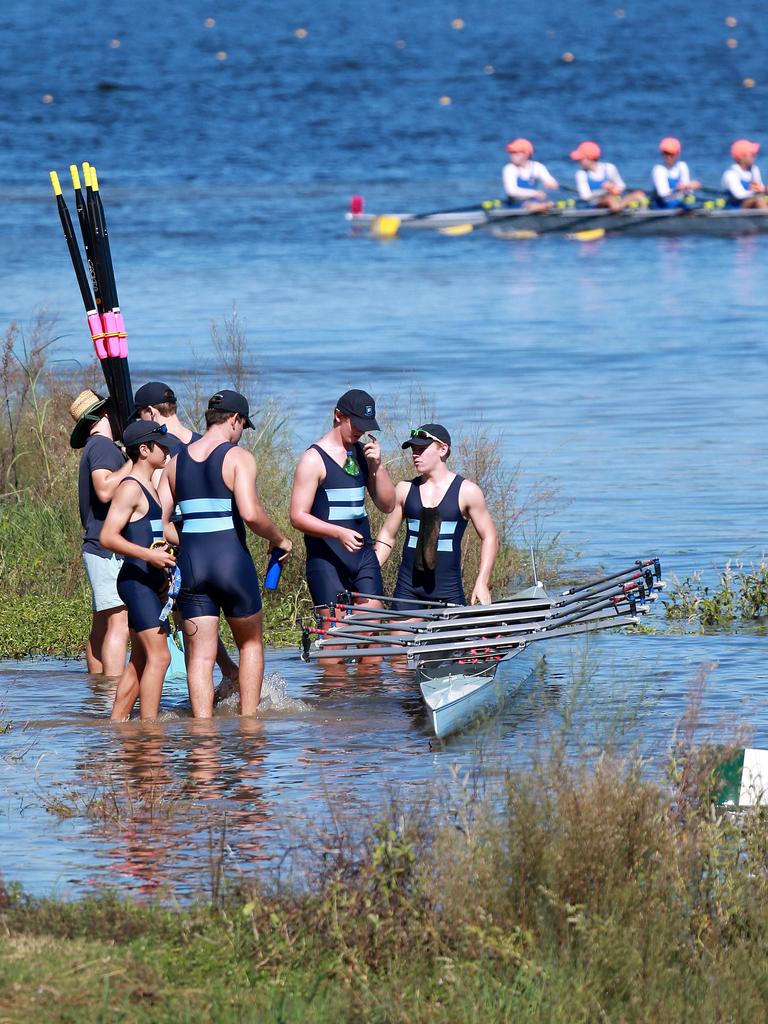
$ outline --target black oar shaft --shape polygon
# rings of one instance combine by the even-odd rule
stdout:
[[[64,199],[58,177],[57,172],[50,172],[50,176],[53,187],[65,239],[77,280],[86,313],[90,313],[96,309],[89,282],[83,263],[75,235],[70,215]]]

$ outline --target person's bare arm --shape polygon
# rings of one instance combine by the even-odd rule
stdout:
[[[100,542],[102,546],[124,557],[138,558],[148,563],[155,568],[163,569],[175,566],[175,559],[165,549],[144,547],[127,540],[121,532],[135,513],[145,513],[147,509],[147,501],[140,486],[131,479],[116,491],[100,534]]]
[[[268,540],[270,548],[279,547],[288,554],[292,548],[292,543],[267,515],[259,498],[256,487],[256,463],[252,454],[239,448],[232,448],[225,457],[223,468],[223,478],[233,492],[237,508],[244,522],[253,533]]]
[[[469,481],[464,481],[461,486],[460,495],[460,506],[463,513],[471,522],[481,541],[480,563],[478,573],[471,596],[471,603],[489,604],[491,600],[489,585],[490,577],[498,550],[498,536],[496,528],[488,509],[481,489],[475,484]]]
[[[404,505],[410,485],[408,482],[401,482],[396,485],[395,492],[395,507],[388,515],[381,528],[375,542],[375,553],[380,565],[384,565],[391,555],[397,535],[403,521],[403,511]]]
[[[381,460],[381,449],[379,443],[373,436],[369,434],[368,441],[364,443],[363,450],[369,469],[367,488],[377,508],[384,513],[391,513],[395,507],[395,486]]]
[[[168,461],[163,470],[158,491],[162,511],[163,533],[166,540],[175,546],[179,546],[179,534],[176,525],[172,520],[175,513],[176,502],[175,497],[175,477],[177,461],[175,456]]]
[[[133,467],[133,463],[129,459],[119,470],[96,469],[91,474],[91,478],[96,495],[100,501],[106,504],[112,500],[122,480],[129,475]]]
[[[317,490],[323,479],[324,468],[321,456],[313,449],[309,449],[302,455],[295,473],[290,506],[290,520],[292,525],[303,533],[312,536],[337,539],[351,552],[357,552],[363,545],[364,539],[359,532],[319,519],[311,513]]]

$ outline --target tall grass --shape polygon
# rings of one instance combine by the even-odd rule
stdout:
[[[72,425],[67,409],[74,395],[86,385],[104,392],[96,362],[75,374],[63,375],[47,358],[54,336],[52,322],[40,315],[26,332],[12,323],[3,337],[0,364],[0,567],[6,598],[0,618],[0,656],[19,656],[32,651],[77,654],[84,649],[88,628],[88,593],[80,558],[80,526],[77,508],[78,453],[70,450],[68,440]],[[279,591],[265,600],[267,642],[294,642],[296,616],[310,612],[310,600],[304,577],[303,539],[288,524],[288,508],[297,453],[286,444],[287,418],[275,400],[266,397],[254,413],[255,430],[246,432],[242,443],[252,451],[257,461],[259,492],[267,512],[293,540],[295,553],[284,570]],[[491,587],[500,595],[517,581],[531,581],[530,559],[526,545],[518,546],[522,523],[533,524],[552,509],[553,495],[546,487],[534,493],[526,508],[519,499],[518,472],[505,470],[501,456],[502,439],[476,426],[455,438],[451,466],[483,487],[500,534],[501,548]],[[215,365],[220,382],[252,395],[258,393],[258,374],[243,320],[234,309],[221,326],[211,326]],[[399,448],[404,423],[420,422],[430,414],[429,400],[415,392],[389,411],[382,438],[386,461],[395,479],[414,476],[411,458]],[[180,396],[180,407],[199,429],[206,398],[199,373],[190,375]],[[466,540],[465,573],[468,593],[477,571],[480,544],[470,529]],[[541,544],[540,561],[554,570],[559,558],[555,540]],[[266,561],[266,543],[249,537],[256,564],[263,573]],[[397,550],[387,564],[385,576],[388,588],[393,588],[401,554]],[[383,517],[374,511],[371,527],[378,529]]]

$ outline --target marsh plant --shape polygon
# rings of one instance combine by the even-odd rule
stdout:
[[[704,583],[701,573],[696,572],[682,581],[675,579],[674,584],[665,601],[665,610],[667,618],[699,623],[704,628],[728,627],[739,621],[762,619],[768,614],[768,563],[762,558],[759,563],[746,566],[742,563],[733,564],[729,561],[719,573],[717,583],[713,586]]]

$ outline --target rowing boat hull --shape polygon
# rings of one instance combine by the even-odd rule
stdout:
[[[532,646],[525,645],[505,659],[503,679],[496,679],[499,662],[492,663],[486,670],[472,674],[470,665],[464,670],[456,663],[457,671],[435,678],[428,678],[420,671],[420,689],[431,723],[434,734],[440,739],[459,731],[480,714],[497,706],[529,677],[534,668],[534,655]]]
[[[401,230],[441,230],[461,225],[488,228],[496,237],[514,239],[519,238],[518,231],[555,236],[599,228],[631,236],[703,236],[726,237],[764,233],[768,232],[768,210],[738,209],[699,210],[688,212],[648,209],[615,213],[601,209],[590,210],[577,208],[533,214],[521,209],[495,209],[486,212],[475,208],[464,211],[454,211],[423,216],[408,213],[398,214]],[[370,214],[356,215],[346,214],[352,226],[369,228],[376,218]]]

